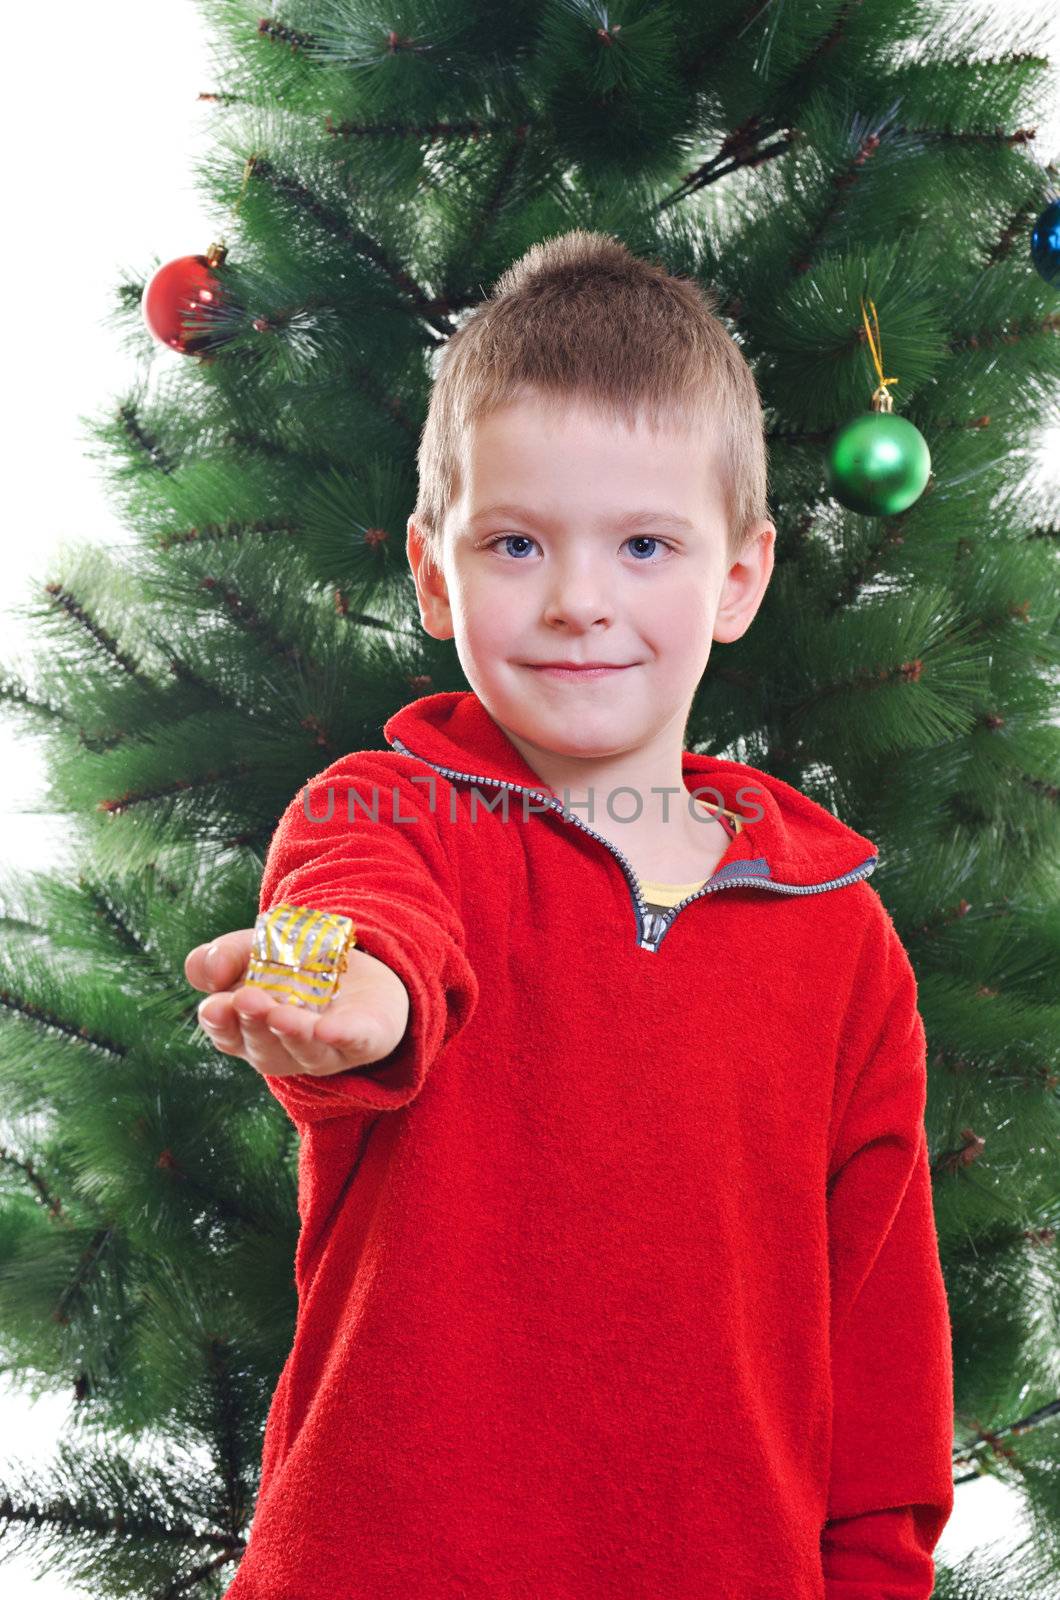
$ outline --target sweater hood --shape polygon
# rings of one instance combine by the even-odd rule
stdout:
[[[867,877],[879,862],[875,844],[795,788],[752,766],[686,750],[682,752],[682,777],[688,791],[704,790],[700,797],[711,804],[719,803],[742,819],[743,827],[730,844],[714,876],[761,880],[764,887],[783,886],[808,890],[832,886],[837,881]],[[408,703],[388,719],[383,728],[384,739],[398,753],[423,761],[451,779],[462,778],[506,785],[563,804],[563,797],[541,780],[472,690],[435,693]]]

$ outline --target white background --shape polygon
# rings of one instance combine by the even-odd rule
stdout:
[[[17,6],[4,15],[5,87],[2,104],[9,241],[3,260],[9,456],[4,488],[10,520],[3,535],[5,607],[0,616],[0,656],[11,668],[32,657],[40,643],[9,612],[50,576],[49,557],[61,541],[128,542],[132,536],[105,501],[95,462],[87,460],[80,419],[118,398],[134,373],[113,329],[101,326],[123,268],[147,272],[152,261],[203,251],[225,222],[208,212],[192,188],[191,164],[209,142],[210,107],[195,97],[217,87],[199,13],[188,0],[106,0],[102,6],[73,5],[68,0],[44,11]],[[46,815],[19,815],[44,794],[40,751],[0,716],[0,867],[48,868],[61,823]],[[67,1393],[30,1405],[0,1373],[1,1481],[13,1457],[47,1462],[71,1410]],[[954,1555],[1013,1532],[1013,1495],[991,1478],[962,1486],[938,1551]],[[7,1600],[55,1600],[84,1594],[53,1573],[35,1583],[29,1559],[7,1555],[0,1537],[0,1579]],[[1016,21],[1053,19],[1052,58],[1060,70],[1060,0],[1009,6],[1011,47],[1022,41]],[[1060,103],[1031,148],[1040,163],[1060,159]],[[1060,455],[1060,429],[1039,440],[1040,460]],[[176,362],[183,358],[160,348],[156,360]]]

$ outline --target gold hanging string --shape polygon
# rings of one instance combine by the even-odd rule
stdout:
[[[234,214],[238,214],[239,209],[245,194],[250,177],[259,158],[258,153],[253,153],[247,159],[245,164],[241,189],[234,207]]]
[[[233,209],[233,216],[237,215],[241,204],[245,195],[250,177],[259,158],[259,153],[253,153],[247,159],[245,163],[241,188]],[[216,243],[211,244],[207,252],[206,258],[211,267],[223,265],[227,252],[227,247],[223,234]]]
[[[889,413],[893,411],[893,398],[890,394],[887,386],[901,381],[896,377],[884,377],[878,319],[874,302],[870,299],[869,303],[876,329],[875,340],[866,313],[864,297],[860,301],[867,337],[879,380],[879,384],[872,396],[872,409]]]

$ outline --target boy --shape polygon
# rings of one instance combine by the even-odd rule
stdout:
[[[761,409],[752,374],[702,291],[605,236],[577,230],[532,248],[445,347],[420,448],[420,492],[406,540],[424,628],[454,645],[472,691],[424,695],[385,722],[386,751],[354,751],[313,778],[284,812],[269,850],[258,909],[287,902],[350,915],[358,942],[330,1007],[309,1014],[243,984],[251,930],[231,932],[186,962],[218,1048],[252,1063],[302,1134],[297,1332],[269,1411],[253,1531],[227,1600],[658,1600],[927,1600],[934,1582],[933,1548],[951,1510],[952,1379],[948,1311],[935,1234],[924,1128],[925,1041],[912,966],[869,876],[875,846],[790,786],[753,767],[683,750],[685,723],[713,641],[737,640],[752,623],[774,566]]]

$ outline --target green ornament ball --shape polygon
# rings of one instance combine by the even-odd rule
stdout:
[[[931,470],[930,451],[922,434],[908,419],[882,411],[872,411],[859,415],[839,429],[829,446],[826,463],[829,492],[848,509],[867,515],[894,515],[912,505],[925,489]]]

